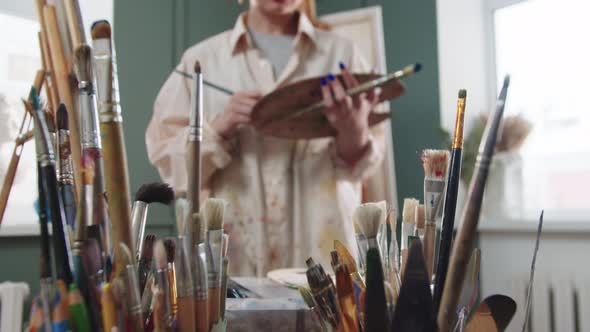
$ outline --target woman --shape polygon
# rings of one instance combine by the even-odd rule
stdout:
[[[370,131],[367,122],[368,114],[377,104],[376,93],[363,94],[354,98],[347,97],[343,91],[357,84],[350,72],[368,72],[358,53],[351,43],[328,31],[315,28],[306,15],[298,12],[305,0],[250,0],[249,10],[239,17],[233,29],[210,38],[188,49],[176,69],[191,73],[195,60],[199,59],[206,80],[237,92],[230,97],[210,88],[204,87],[205,117],[203,151],[203,184],[210,195],[228,200],[225,222],[226,231],[230,234],[230,269],[232,274],[262,276],[271,269],[305,266],[305,260],[311,256],[328,266],[333,240],[337,239],[356,249],[351,214],[361,200],[361,180],[372,173],[383,160],[384,140],[380,132]],[[279,87],[304,79],[341,71],[345,78],[344,86],[330,74],[322,82],[322,93],[327,106],[323,111],[337,132],[336,137],[310,140],[289,140],[263,136],[249,125],[252,108],[261,97]],[[178,193],[186,191],[186,148],[190,102],[190,80],[173,72],[162,88],[155,102],[154,114],[146,133],[146,142],[150,160],[158,169],[163,180],[169,182]]]

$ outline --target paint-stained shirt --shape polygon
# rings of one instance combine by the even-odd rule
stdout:
[[[202,176],[206,194],[227,200],[224,228],[229,235],[229,266],[231,275],[263,276],[271,269],[290,267],[304,267],[306,258],[311,257],[328,267],[335,239],[347,244],[353,252],[356,247],[351,214],[361,201],[361,181],[375,171],[383,160],[385,142],[382,128],[374,129],[370,141],[370,146],[358,161],[351,166],[337,155],[333,137],[308,140],[292,140],[263,136],[250,126],[241,126],[231,139],[223,139],[210,126],[211,121],[225,109],[229,99],[228,95],[204,86],[204,139],[202,149]],[[240,15],[233,29],[212,37],[188,49],[175,69],[188,73],[192,72],[195,61],[199,60],[206,80],[234,91],[257,90],[265,94],[278,88],[303,79],[339,72],[338,63],[342,62],[353,72],[369,72],[370,68],[365,64],[351,42],[331,32],[315,29],[305,15],[299,15],[298,30],[293,41],[291,55],[285,68],[275,79],[272,65],[253,44],[245,24],[245,15]],[[186,152],[191,98],[190,79],[172,72],[160,91],[155,102],[153,115],[146,132],[146,142],[149,159],[157,168],[162,179],[172,185],[177,193],[186,191],[187,175],[187,157]]]

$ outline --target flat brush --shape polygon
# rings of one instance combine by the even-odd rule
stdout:
[[[156,236],[152,234],[148,234],[143,242],[144,244],[141,253],[139,257],[138,267],[139,287],[140,290],[144,290],[150,271],[151,271],[154,248],[154,245],[156,240]]]
[[[394,302],[397,301],[398,296],[401,283],[400,271],[399,252],[399,247],[397,239],[397,214],[395,208],[389,211],[387,219],[388,224],[391,231],[389,249],[388,254],[389,264],[391,271],[390,271],[392,275],[389,278],[393,286],[394,293],[393,298]]]
[[[74,182],[74,175],[72,165],[70,142],[70,136],[67,109],[63,103],[59,105],[57,112],[57,122],[59,154],[59,175],[58,180],[64,206],[66,216],[66,220],[71,229],[74,230],[76,215],[76,200]]]
[[[193,273],[195,285],[195,308],[196,330],[198,332],[208,332],[210,328],[209,320],[208,287],[207,258],[207,245],[203,242],[196,245],[194,248],[193,261],[194,273]],[[199,214],[195,214],[195,218],[199,218]]]
[[[337,295],[341,311],[342,320],[340,325],[342,331],[346,332],[349,331],[358,331],[357,305],[355,302],[355,296],[350,273],[345,265],[340,264],[339,256],[336,251],[331,251],[332,265],[335,274]]]
[[[446,150],[433,150],[429,149],[423,151],[421,158],[423,165],[425,175],[424,182],[424,200],[425,222],[425,227],[423,244],[425,260],[428,276],[432,278],[434,263],[436,232],[436,220],[441,206],[443,195],[446,185],[446,181],[445,177],[447,173],[449,158],[449,152]]]
[[[130,249],[124,244],[120,242],[121,251],[123,254],[126,262],[125,269],[125,277],[127,312],[129,330],[135,332],[140,332],[144,331],[144,325],[139,286],[136,269],[133,263],[133,256]]]
[[[407,258],[409,246],[409,237],[414,235],[415,229],[415,212],[419,202],[417,199],[411,198],[405,198],[403,204],[402,221],[402,225],[401,232],[402,230],[401,243],[401,276],[402,282],[405,269]]]
[[[91,51],[89,45],[82,45],[75,49],[75,64],[79,82],[78,86],[79,90],[79,97],[81,125],[81,137],[82,151],[81,168],[85,168],[90,165],[94,165],[93,200],[93,224],[101,225],[104,233],[105,242],[103,248],[107,256],[112,256],[112,249],[118,250],[118,246],[113,248],[113,243],[123,242],[130,247],[130,241],[127,237],[126,230],[129,227],[122,227],[117,221],[112,226],[109,220],[105,198],[104,170],[102,155],[102,146],[100,132],[98,125],[98,115],[95,108],[94,92],[92,72]],[[116,255],[119,264],[115,264],[115,267],[121,271],[125,268],[121,255]]]
[[[37,157],[40,168],[42,186],[45,201],[49,209],[49,216],[52,223],[52,235],[58,279],[60,279],[66,284],[70,284],[73,280],[73,270],[71,250],[63,206],[57,183],[55,167],[55,155],[51,143],[44,115],[36,89],[32,87],[30,99],[34,110],[35,127],[39,136],[39,150],[37,153]]]
[[[172,311],[172,307],[170,299],[170,280],[168,266],[166,249],[162,240],[157,240],[154,246],[154,259],[156,263],[156,278],[159,292],[162,292],[162,307],[164,323],[167,328],[172,328],[174,317]]]
[[[226,307],[226,303],[228,284],[229,275],[228,274],[229,262],[229,258],[224,255],[222,262],[222,268],[221,274],[222,282],[220,294],[220,321],[224,321],[225,319]]]
[[[178,328],[180,332],[191,332],[195,331],[195,321],[194,316],[195,310],[194,287],[193,278],[191,268],[191,246],[190,239],[184,235],[183,226],[184,219],[179,227],[179,233],[176,246],[175,269],[176,281],[177,297],[176,301],[178,306],[177,316]]]
[[[421,240],[424,236],[425,230],[424,231],[425,223],[425,211],[424,204],[418,204],[416,207],[414,217],[415,215],[415,227],[414,236],[419,237]]]
[[[192,239],[193,247],[201,242],[205,241],[205,231],[200,218],[193,218],[193,215],[200,212],[201,169],[201,146],[203,138],[203,78],[200,64],[197,60],[194,65],[194,71],[191,89],[191,110],[189,120],[189,130],[187,156],[188,182],[187,191],[187,199],[189,203],[189,212],[187,215],[187,224],[191,223]]]
[[[481,141],[477,159],[462,217],[462,222],[455,243],[449,265],[448,275],[445,280],[444,289],[438,314],[437,321],[441,332],[446,332],[450,330],[455,319],[455,309],[457,305],[476,236],[484,190],[498,135],[499,126],[503,115],[509,81],[508,75],[505,80],[493,116],[488,122]],[[437,278],[440,273],[437,269]],[[435,291],[437,286],[435,281]],[[449,179],[449,188],[451,182]]]
[[[446,278],[452,246],[456,207],[458,190],[460,182],[461,165],[462,161],[463,135],[463,129],[466,100],[466,90],[460,90],[458,94],[457,112],[454,136],[451,148],[451,156],[449,170],[441,228],[435,278],[433,295],[435,312],[438,312]]]
[[[96,77],[99,116],[102,145],[102,150],[104,157],[104,170],[106,191],[108,198],[110,219],[121,226],[116,228],[128,229],[131,224],[131,202],[126,148],[122,124],[122,116],[115,87],[118,80],[115,74],[113,51],[111,39],[111,27],[108,21],[96,21],[92,26],[91,32],[93,43],[93,61]],[[126,243],[130,249],[134,249],[133,242]],[[128,240],[124,232],[123,239]]]
[[[437,331],[435,315],[432,310],[432,297],[430,289],[430,279],[427,273],[422,251],[421,242],[418,240],[413,242],[409,250],[404,281],[401,288],[392,323],[392,331],[401,332],[426,332]]]
[[[138,256],[142,253],[144,244],[144,236],[147,219],[149,205],[153,203],[158,203],[168,205],[174,200],[174,193],[172,188],[168,184],[161,182],[145,183],[138,189],[136,193],[132,211],[132,235],[135,246],[133,247]]]
[[[328,322],[332,328],[337,328],[339,325],[341,320],[340,311],[336,290],[329,277],[325,272],[322,266],[315,263],[313,259],[309,258],[306,262],[308,268],[306,272],[307,279],[314,299],[317,304],[322,315]]]
[[[220,311],[221,283],[222,245],[223,239],[223,225],[226,201],[221,199],[209,198],[205,204],[205,212],[208,230],[207,232],[208,254],[207,259],[208,267],[209,307],[209,322],[211,327],[217,322],[220,316],[219,309]]]

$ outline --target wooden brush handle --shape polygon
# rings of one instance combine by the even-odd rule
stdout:
[[[2,223],[4,214],[10,194],[11,189],[13,184],[21,154],[23,148],[22,144],[21,146],[15,145],[10,161],[8,168],[6,172],[4,180],[0,194],[0,224]]]
[[[405,270],[406,265],[408,256],[408,249],[402,249],[401,252],[401,262],[400,273],[400,277],[403,283],[404,278]]]
[[[130,196],[128,168],[125,145],[122,127],[120,122],[112,122],[104,123],[100,122],[100,127],[103,146],[102,150],[104,166],[104,182],[108,199],[109,214],[113,230],[113,235],[115,243],[123,242],[130,248],[135,248],[133,241],[131,227],[131,200]]]
[[[209,308],[209,329],[211,329],[213,325],[217,323],[220,317],[220,288],[209,288],[209,296],[208,300]]]
[[[202,225],[202,217],[200,223],[194,223],[193,221],[192,214],[200,212],[200,200],[201,178],[201,161],[200,157],[201,153],[201,149],[200,142],[194,141],[189,139],[187,153],[188,180],[187,195],[187,199],[189,203],[189,212],[187,218],[187,222],[189,222],[193,225],[192,229],[193,235],[193,245],[194,245],[205,240],[204,236],[205,232]]]
[[[433,267],[434,263],[435,242],[436,236],[436,223],[426,223],[425,227],[425,231],[423,243],[424,247],[423,246],[425,262],[429,280],[432,278]]]
[[[86,41],[80,8],[77,0],[64,0],[68,22],[68,26],[72,43],[72,46],[74,50],[79,46],[84,43],[86,43]]]
[[[177,297],[178,308],[177,319],[179,332],[194,332],[196,327],[195,326],[195,315],[194,317],[195,309],[195,301],[193,297]]]
[[[48,100],[50,106],[54,113],[55,113],[58,107],[59,106],[57,102],[59,98],[56,91],[53,85],[55,81],[54,71],[53,71],[51,62],[49,48],[45,36],[41,30],[38,35],[41,55],[42,64],[44,72],[48,76],[49,80],[46,85],[46,93]]]
[[[209,316],[208,309],[209,305],[207,299],[197,299],[195,305],[196,332],[209,332]]]
[[[70,132],[70,137],[72,157],[72,163],[74,174],[76,188],[76,192],[80,193],[81,179],[80,166],[81,150],[79,126],[79,117],[72,93],[71,77],[70,77],[64,53],[59,34],[56,13],[54,6],[46,5],[43,9],[43,14],[49,47],[51,51],[50,55],[55,75],[55,83],[57,86],[60,102],[64,103],[68,111],[68,116]]]

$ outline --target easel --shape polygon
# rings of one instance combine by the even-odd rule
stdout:
[[[71,41],[72,45],[77,46],[84,42],[84,35],[79,7],[76,0],[64,0],[65,9],[64,17],[67,17],[67,28],[60,29],[58,24],[56,8],[52,5],[47,4],[46,0],[34,0],[37,8],[41,30],[38,35],[42,64],[42,69],[36,73],[34,87],[40,92],[43,85],[45,84],[49,110],[55,115],[59,103],[64,103],[68,111],[68,118],[70,126],[70,134],[75,182],[78,186],[80,182],[80,159],[81,151],[79,133],[78,106],[74,98],[76,94],[77,85],[75,77],[72,71],[72,54],[65,54],[64,50],[69,48],[64,47],[63,42]],[[15,144],[7,172],[0,193],[0,226],[2,222],[20,159],[25,143],[33,137],[31,127],[33,118],[31,113],[27,110],[23,116],[19,132],[15,140]]]

